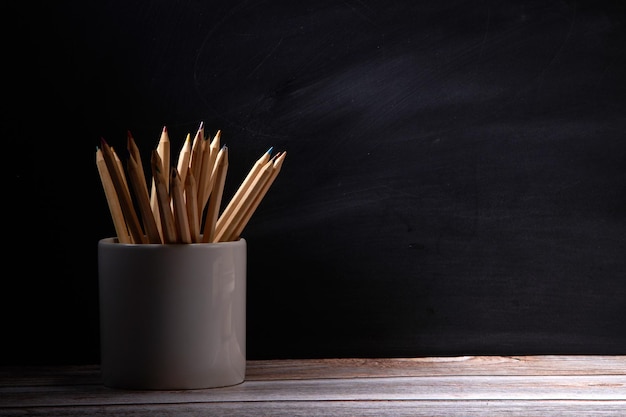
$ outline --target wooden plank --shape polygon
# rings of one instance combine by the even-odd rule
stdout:
[[[464,356],[436,358],[326,359],[248,361],[246,381],[238,386],[205,390],[175,391],[138,391],[116,390],[103,387],[100,380],[100,369],[98,365],[52,367],[0,368],[0,415],[73,416],[112,414],[119,416],[197,416],[209,414],[219,416],[256,416],[263,414],[276,416],[311,415],[346,416],[358,415],[369,416],[407,415],[420,416],[442,415],[451,416],[543,416],[548,415],[571,416],[623,416],[626,408],[626,356],[525,356],[513,357],[491,356],[484,357]]]
[[[325,402],[291,401],[282,402],[202,403],[130,405],[50,407],[32,407],[1,409],[1,415],[6,417],[27,415],[52,417],[56,416],[75,417],[107,415],[114,415],[118,417],[142,417],[175,416],[180,417],[221,416],[256,417],[263,415],[270,415],[276,417],[311,416],[350,417],[357,415],[365,417],[379,417],[408,415],[418,417],[441,415],[452,417],[500,417],[504,415],[514,417],[542,417],[549,416],[572,417],[623,417],[626,402],[620,401],[502,401],[393,401],[389,402],[371,401],[339,401]]]
[[[399,358],[360,359],[325,359],[248,361],[246,380],[252,380],[370,377],[387,376],[434,376],[457,375],[626,375],[626,356],[572,356],[543,355],[539,356],[471,356],[449,357]]]
[[[280,360],[251,360],[247,362],[246,381],[292,379],[376,377],[385,376],[435,376],[458,375],[626,375],[626,356],[547,356],[471,356],[449,357],[399,358],[296,359]],[[0,367],[0,387],[4,386],[101,384],[99,365],[83,365],[79,366],[12,367]]]
[[[38,385],[36,386],[55,385],[93,385],[102,384],[99,365],[76,365],[74,366],[39,366],[17,367],[0,367],[0,387],[23,386]]]
[[[27,404],[33,406],[58,406],[124,404],[212,403],[219,402],[350,401],[447,400],[626,400],[626,375],[599,375],[585,376],[456,376],[326,379],[302,380],[248,381],[236,386],[216,389],[175,391],[137,391],[115,390],[97,386],[54,386],[4,387],[0,389],[0,408],[18,407]]]

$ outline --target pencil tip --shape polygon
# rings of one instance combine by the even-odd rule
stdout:
[[[268,155],[269,154],[270,156],[273,151],[273,147],[274,146],[270,147],[267,151]]]
[[[162,129],[163,133],[167,133],[167,127],[165,126],[163,126],[163,131]]]

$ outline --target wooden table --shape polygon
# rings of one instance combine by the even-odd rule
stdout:
[[[30,415],[37,416],[94,416],[105,415],[128,416],[290,416],[431,416],[435,415],[460,416],[626,416],[626,356],[465,356],[383,359],[260,360],[248,361],[246,381],[233,387],[200,390],[174,391],[131,391],[106,388],[100,383],[99,366],[66,366],[60,367],[0,368],[0,416]]]

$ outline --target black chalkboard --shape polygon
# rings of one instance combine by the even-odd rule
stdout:
[[[1,359],[9,363],[98,362],[97,240],[115,234],[93,160],[100,138],[123,150],[128,129],[146,155],[156,146],[162,126],[167,126],[174,150],[203,122],[208,133],[222,131],[222,142],[229,146],[230,164],[225,195],[231,195],[254,161],[271,146],[288,154],[282,172],[243,233],[248,241],[248,358],[501,354],[626,354],[626,269],[626,35],[624,6],[618,1],[304,1],[223,1],[129,2],[115,1],[44,4],[34,11],[8,5],[21,30],[10,49],[9,85],[16,79],[19,93],[11,93],[4,143],[11,142],[8,202],[14,202],[10,215],[13,272],[3,278],[4,317],[7,336]]]

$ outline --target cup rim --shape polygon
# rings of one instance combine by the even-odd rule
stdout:
[[[103,238],[98,241],[98,244],[104,246],[129,247],[172,247],[195,246],[210,246],[214,245],[222,247],[229,245],[239,245],[246,244],[246,240],[243,238],[233,241],[219,242],[208,242],[186,243],[119,243],[117,236]]]

